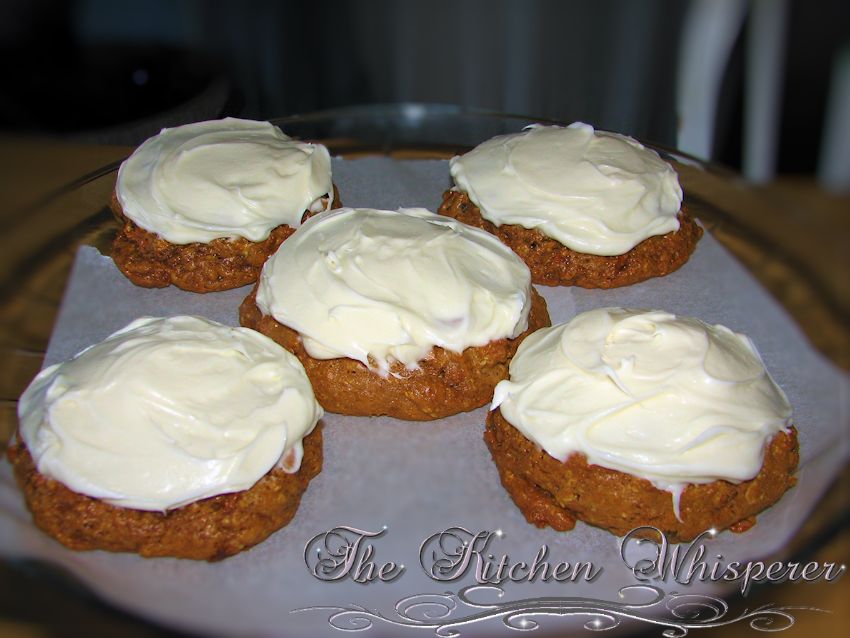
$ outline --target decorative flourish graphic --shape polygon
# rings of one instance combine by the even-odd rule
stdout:
[[[688,634],[690,630],[717,627],[746,622],[755,630],[775,632],[787,629],[795,624],[796,618],[791,612],[800,610],[826,612],[819,608],[796,606],[776,607],[765,605],[745,611],[735,618],[726,618],[729,609],[725,600],[707,595],[666,593],[658,587],[647,585],[631,585],[619,589],[619,597],[623,602],[607,601],[581,597],[544,597],[502,602],[487,602],[477,597],[495,595],[497,600],[505,595],[501,587],[489,585],[472,585],[454,593],[412,595],[400,600],[394,605],[395,618],[358,605],[341,606],[318,606],[296,609],[291,613],[307,611],[329,611],[328,623],[340,631],[367,631],[378,621],[397,627],[430,628],[439,638],[455,638],[461,635],[463,627],[499,618],[508,629],[529,632],[540,627],[540,617],[562,617],[587,618],[583,628],[592,631],[602,631],[615,628],[625,621],[636,621],[663,628],[662,635],[666,638],[679,638]],[[455,615],[462,605],[471,610],[467,615]]]

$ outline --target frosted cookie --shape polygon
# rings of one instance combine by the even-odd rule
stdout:
[[[629,137],[597,130],[577,122],[567,127],[533,125],[520,133],[496,137],[451,160],[450,170],[456,186],[445,193],[439,212],[492,233],[517,253],[531,269],[533,282],[545,285],[574,285],[589,288],[613,288],[672,273],[687,261],[703,231],[681,208],[682,194],[675,171],[654,152]]]
[[[143,143],[121,166],[110,206],[121,224],[112,249],[112,257],[119,269],[136,285],[147,287],[175,286],[194,292],[208,292],[234,288],[255,282],[266,258],[310,215],[339,204],[331,178],[330,156],[324,146],[292,140],[268,122],[228,118],[166,129]]]
[[[509,359],[528,333],[550,323],[544,300],[531,287],[529,270],[518,257],[489,234],[422,209],[402,209],[396,212],[370,209],[339,209],[310,218],[266,263],[255,291],[243,303],[240,314],[242,325],[261,331],[295,354],[304,365],[319,400],[328,411],[352,415],[384,415],[413,420],[435,419],[486,405],[497,382],[506,377]]]
[[[755,515],[777,501],[794,483],[799,449],[790,406],[782,390],[772,381],[750,339],[725,328],[659,311],[604,309],[582,313],[568,323],[537,331],[521,345],[510,366],[510,379],[497,385],[484,437],[500,473],[503,484],[529,522],[568,531],[577,519],[622,535],[639,526],[655,526],[674,541],[687,541],[709,529],[743,531],[755,524]]]
[[[322,459],[321,431],[317,424],[322,414],[300,362],[265,336],[243,328],[232,328],[197,317],[182,316],[165,319],[142,318],[67,361],[44,369],[24,392],[19,403],[19,430],[8,454],[36,525],[70,549],[136,552],[142,555],[217,560],[251,547],[291,521],[309,481],[320,471]]]

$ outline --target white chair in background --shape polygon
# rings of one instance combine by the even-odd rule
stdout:
[[[835,193],[850,193],[850,45],[846,45],[836,58],[833,65],[817,169],[818,180],[823,187]]]
[[[677,143],[678,149],[708,161],[713,155],[715,121],[722,82],[734,44],[746,16],[747,0],[692,0],[688,8],[680,37],[680,47],[676,83]]]
[[[743,174],[754,182],[765,182],[774,178],[776,169],[785,42],[788,11],[788,0],[692,0],[683,27],[676,90],[676,107],[678,118],[678,148],[703,159],[712,159],[717,108],[723,80],[732,50],[745,21],[749,21],[744,76]]]

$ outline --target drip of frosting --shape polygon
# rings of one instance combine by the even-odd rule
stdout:
[[[654,152],[629,137],[593,129],[587,124],[575,123],[567,127],[533,125],[520,133],[491,138],[466,154],[452,159],[449,167],[456,184],[480,209],[482,217],[497,225],[517,225],[538,231],[577,252],[606,256],[624,254],[646,238],[678,230],[682,193],[675,171]]]
[[[41,474],[56,479],[74,491],[126,508],[163,511],[216,495],[248,489],[277,464],[290,474],[300,467],[303,437],[311,431],[323,414],[299,360],[268,338],[250,329],[228,327],[199,317],[141,318],[69,360],[44,369],[24,392],[19,403],[20,434]]]
[[[121,166],[116,187],[117,196],[125,215],[142,228],[176,244],[199,242],[207,243],[215,239],[242,237],[255,242],[266,239],[273,228],[283,224],[297,228],[306,209],[315,212],[331,208],[333,194],[330,159],[327,149],[322,145],[299,142],[290,138],[268,122],[227,118],[166,129],[144,142]],[[328,195],[327,205],[321,200]]]
[[[379,210],[346,208],[323,213],[308,220],[264,265],[256,297],[259,310],[301,334],[306,353],[317,359],[349,358],[357,360],[385,377],[394,360],[413,370],[435,345],[456,352],[503,338],[513,338],[526,330],[530,302],[530,272],[513,252],[488,233],[422,209]]]
[[[505,419],[554,458],[564,461],[575,451],[584,454],[590,463],[644,478],[673,495],[675,513],[679,516],[679,498],[686,484],[724,480],[736,483],[754,478],[761,469],[765,444],[776,433],[791,426],[791,408],[784,393],[769,376],[751,340],[724,327],[659,311],[644,311],[609,308],[582,313],[568,323],[536,331],[522,343],[510,365],[510,379],[497,384],[491,409],[499,407]]]

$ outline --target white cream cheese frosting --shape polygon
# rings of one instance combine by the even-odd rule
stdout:
[[[589,125],[577,122],[567,127],[533,125],[520,133],[495,137],[450,162],[450,170],[456,184],[480,210],[483,217],[496,225],[517,225],[538,231],[577,252],[603,256],[622,255],[647,238],[679,230],[678,214],[683,196],[675,171],[652,150],[629,137],[604,131],[596,131]]]
[[[313,429],[323,413],[299,360],[268,338],[247,328],[232,328],[199,317],[141,318],[69,360],[42,370],[23,394],[19,403],[20,434],[40,473],[60,481],[74,491],[126,508],[163,511],[216,495],[248,489],[277,464],[289,473],[300,468],[303,437]]]
[[[575,451],[584,454],[590,463],[644,478],[672,493],[677,517],[679,497],[687,484],[722,480],[738,482],[754,478],[761,469],[766,441],[791,425],[791,408],[786,397],[767,372],[751,340],[722,326],[664,312],[605,308],[579,314],[569,323],[538,330],[523,341],[510,365],[510,378],[497,384],[491,409],[499,408],[505,419],[554,458],[564,461]]]
[[[226,118],[165,129],[143,143],[120,167],[116,188],[117,196],[125,215],[142,228],[176,244],[196,242],[207,243],[215,239],[242,237],[255,242],[266,239],[273,228],[283,224],[297,228],[306,209],[315,212],[331,208],[333,195],[329,152],[323,145],[305,143],[291,139],[270,123],[232,118]],[[321,199],[327,195],[329,199],[325,205]]]
[[[300,334],[307,354],[316,359],[348,358],[357,360],[385,377],[394,360],[413,370],[435,345],[456,352],[503,338],[514,338],[526,330],[531,297],[530,274],[526,264],[492,235],[423,209],[412,208],[395,211],[344,208],[314,216],[295,232],[266,263],[261,274],[256,298],[259,309]]]

